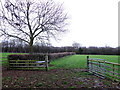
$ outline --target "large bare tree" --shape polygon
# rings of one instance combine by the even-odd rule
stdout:
[[[67,15],[64,11],[63,6],[64,5],[56,3],[52,0],[31,0],[33,1],[27,0],[5,0],[5,2],[1,2],[3,1],[1,0],[0,21],[0,30],[1,36],[8,37],[16,38],[21,40],[27,43],[30,47],[30,52],[34,51],[33,50],[33,43],[34,45],[35,41],[42,40],[47,40],[52,37],[56,38],[56,35],[66,31],[65,27],[67,23],[67,19],[68,19]]]

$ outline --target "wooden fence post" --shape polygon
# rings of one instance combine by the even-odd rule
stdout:
[[[113,76],[115,72],[114,71],[114,63],[113,66]]]
[[[10,70],[10,61],[8,56],[7,55],[8,62],[8,66],[7,70]]]
[[[48,54],[46,54],[45,59],[46,67],[46,71],[48,71]]]
[[[105,63],[106,65],[105,61],[105,59],[103,64],[104,66],[104,77],[106,77],[106,67]]]
[[[89,56],[87,56],[87,68],[89,72]]]

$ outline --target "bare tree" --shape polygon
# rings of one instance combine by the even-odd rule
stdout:
[[[52,37],[56,38],[56,35],[66,31],[65,27],[67,24],[67,19],[68,19],[67,15],[64,11],[63,6],[62,4],[55,3],[54,1],[50,0],[31,0],[32,1],[28,0],[5,0],[5,2],[2,2],[1,0],[0,20],[0,30],[1,36],[7,37],[10,38],[16,38],[21,40],[29,44],[30,48],[30,52],[34,51],[33,50],[33,43],[34,45],[35,41],[42,40],[50,40],[48,39]]]
[[[72,46],[76,49],[78,49],[80,46],[80,44],[76,42],[73,42]]]

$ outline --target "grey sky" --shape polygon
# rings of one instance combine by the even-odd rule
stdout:
[[[116,47],[118,46],[118,1],[120,0],[54,0],[60,2],[64,2],[64,6],[67,13],[68,12],[70,19],[69,18],[70,25],[68,26],[69,32],[65,34],[61,35],[61,37],[59,37],[60,41],[51,40],[52,45],[55,46],[71,46],[73,42],[77,42],[81,44],[81,46],[96,46],[101,47],[107,45],[107,46]]]
[[[60,37],[61,40],[56,42],[57,41],[52,40],[52,45],[57,46],[71,46],[74,41],[79,43],[83,46],[97,46],[101,47],[107,45],[107,46],[116,47],[118,46],[118,1],[120,0],[57,0],[60,2],[64,2],[64,6],[66,11],[67,11],[70,16],[70,20],[69,31],[70,29],[69,33],[65,34]]]

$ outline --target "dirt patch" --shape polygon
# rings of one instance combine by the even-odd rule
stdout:
[[[2,87],[5,88],[120,88],[120,84],[119,86],[118,82],[113,82],[110,80],[104,79],[100,79],[100,78],[90,74],[91,73],[88,73],[86,69],[53,69],[55,70],[44,71],[46,70],[34,71],[25,71],[13,70],[3,71],[2,74]]]

